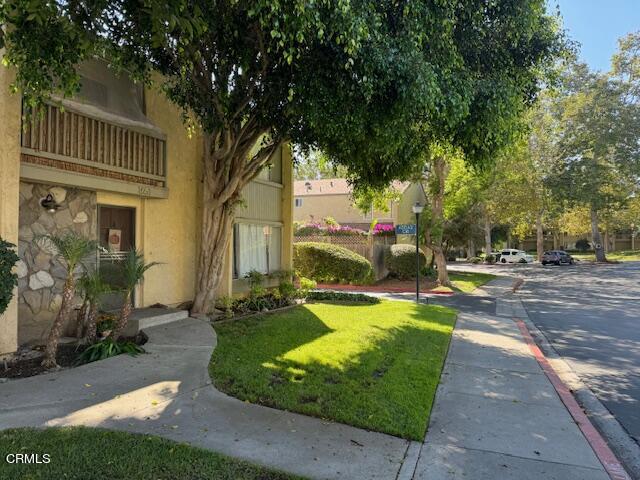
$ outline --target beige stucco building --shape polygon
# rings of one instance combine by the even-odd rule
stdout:
[[[19,284],[11,304],[0,320],[0,356],[15,351],[18,344],[42,341],[58,308],[64,276],[63,267],[39,239],[42,234],[73,231],[98,241],[104,249],[94,260],[98,268],[117,261],[125,251],[134,248],[142,250],[146,260],[162,263],[149,271],[135,294],[136,308],[159,303],[174,307],[193,299],[201,218],[201,140],[197,135],[189,136],[182,123],[180,112],[155,90],[144,89],[125,78],[117,77],[99,60],[79,67],[84,84],[77,98],[52,103],[26,126],[21,123],[23,104],[20,95],[8,93],[13,73],[7,68],[0,69],[0,231],[0,237],[19,246],[20,261],[16,267]],[[237,214],[234,236],[225,261],[226,274],[220,287],[219,295],[239,294],[247,289],[243,274],[251,268],[272,271],[291,268],[293,190],[291,152],[284,146],[272,159],[272,166],[247,186],[243,194],[245,202]]]
[[[374,219],[379,223],[392,224],[410,223],[414,222],[411,207],[417,202],[425,204],[426,198],[423,188],[419,183],[401,182],[394,183],[394,188],[400,192],[400,201],[389,201],[388,211],[378,211],[371,209],[364,213],[353,205],[352,190],[346,179],[338,179],[300,180],[294,182],[294,221],[301,222],[321,222],[326,217],[333,217],[338,223],[367,230]]]

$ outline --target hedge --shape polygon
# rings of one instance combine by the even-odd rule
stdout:
[[[300,242],[294,244],[294,266],[298,276],[309,278],[321,282],[325,281],[332,282],[361,283],[367,281],[372,274],[372,266],[367,259],[347,249],[332,244],[317,242]]]
[[[390,276],[401,279],[415,278],[416,272],[416,250],[414,245],[404,244],[394,244],[385,250],[384,260],[385,266],[388,271]],[[420,261],[420,271],[426,264],[426,257],[421,250],[419,255]]]

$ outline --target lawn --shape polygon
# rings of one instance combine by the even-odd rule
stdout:
[[[420,305],[401,301],[383,301],[377,304],[314,303],[296,307],[285,312],[246,319],[217,326],[218,344],[210,365],[210,373],[217,388],[243,400],[323,418],[416,440],[424,439],[433,400],[455,321],[455,311],[444,307]]]
[[[299,478],[233,459],[216,453],[151,436],[80,427],[73,428],[15,429],[0,432],[1,478],[32,480],[46,479],[89,480],[185,479],[214,480],[291,480]],[[5,461],[9,453],[29,453],[48,454],[51,461],[47,464],[11,464]]]
[[[607,253],[607,259],[611,260],[622,261],[640,261],[640,250],[636,250],[632,251],[630,250],[628,251],[623,251],[613,252]],[[595,261],[595,256],[593,252],[589,253],[572,253],[571,255],[575,258],[581,260],[586,260]]]
[[[496,278],[496,276],[491,274],[476,272],[449,272],[449,278],[455,288],[456,289],[462,292],[467,293],[471,292],[480,286]]]

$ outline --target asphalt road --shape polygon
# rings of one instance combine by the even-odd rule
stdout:
[[[525,282],[520,291],[524,304],[531,319],[544,333],[557,351],[571,366],[636,441],[640,443],[640,262],[627,262],[615,265],[580,264],[575,266],[553,266],[529,265],[495,266],[496,274],[502,268],[509,269],[509,273],[525,278]]]

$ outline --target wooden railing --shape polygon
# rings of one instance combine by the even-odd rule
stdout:
[[[162,135],[134,127],[116,123],[52,105],[47,105],[39,111],[31,111],[23,127],[21,143],[23,154],[36,157],[42,157],[110,172],[118,172],[123,180],[136,182],[136,178],[152,181],[154,185],[166,187],[166,141]]]

